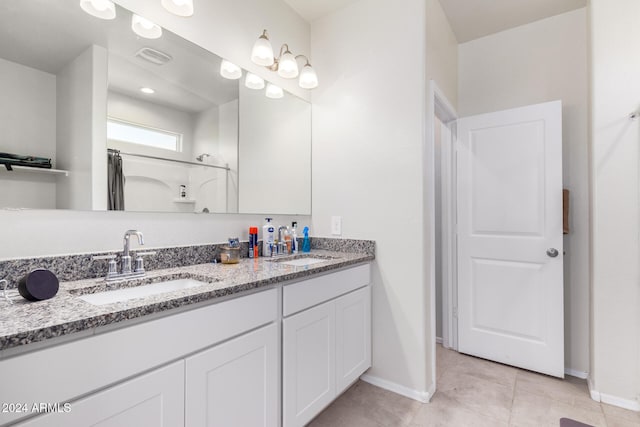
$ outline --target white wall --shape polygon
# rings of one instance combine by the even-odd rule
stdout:
[[[311,187],[311,104],[286,92],[282,99],[272,99],[265,97],[264,92],[246,88],[240,85],[239,107],[241,119],[239,133],[239,170],[238,195],[240,212],[259,213],[269,212],[273,213],[292,212],[300,214],[311,214],[311,195],[309,191]]]
[[[221,164],[228,164],[230,170],[227,175],[227,182],[225,188],[220,188],[219,194],[226,190],[226,198],[225,202],[227,213],[233,213],[238,212],[238,142],[239,120],[239,110],[238,99],[219,106],[219,122],[220,126],[219,141],[219,159]]]
[[[436,102],[430,99],[426,102],[424,114],[427,126],[425,131],[433,134],[433,151],[428,141],[424,160],[423,179],[427,186],[425,193],[426,198],[423,204],[424,210],[424,223],[429,225],[429,231],[425,231],[425,239],[431,240],[426,247],[425,260],[433,259],[436,264],[431,267],[425,262],[424,272],[430,292],[427,306],[430,313],[427,317],[427,345],[431,346],[436,337],[442,337],[442,283],[443,273],[441,268],[442,256],[442,235],[441,231],[443,224],[441,215],[442,201],[440,169],[441,158],[440,129],[441,122],[436,118],[436,112],[431,110]],[[441,6],[439,0],[426,0],[426,81],[433,80],[441,92],[439,96],[444,96],[452,108],[456,108],[458,84],[458,45],[455,35]],[[428,375],[433,386],[435,386],[436,375],[435,368],[435,348],[429,348],[431,359]],[[433,221],[435,234],[429,237],[432,222]]]
[[[565,366],[579,373],[586,373],[589,369],[589,289],[588,166],[588,101],[587,18],[586,8],[576,10],[459,45],[459,69],[458,112],[461,117],[560,99],[563,105],[563,186],[571,190],[570,234],[564,238],[565,256]]]
[[[5,60],[0,58],[0,93],[2,97],[0,104],[0,129],[2,129],[0,151],[7,153],[51,158],[55,169],[56,165],[56,76],[51,74]],[[21,207],[38,209],[55,208],[56,200],[56,177],[52,175],[31,174],[18,172],[6,172],[5,166],[0,166],[0,207]]]
[[[458,42],[446,16],[440,4],[439,0],[427,0],[426,3],[427,10],[426,15],[426,35],[427,39],[426,50],[426,68],[427,80],[434,80],[451,105],[456,108],[458,95]]]
[[[92,45],[57,74],[57,129],[56,137],[57,167],[69,171],[69,176],[58,181],[57,194],[57,208],[84,210],[105,209],[107,200],[106,179],[106,158],[105,141],[106,115],[107,53],[104,48]]]
[[[152,246],[183,245],[198,243],[223,242],[230,234],[248,238],[248,225],[260,226],[263,221],[262,215],[216,215],[127,213],[123,212],[83,212],[49,211],[15,212],[0,210],[0,221],[4,228],[3,240],[12,241],[12,245],[0,245],[0,259],[99,250],[120,250],[123,231],[132,228],[141,229]],[[249,57],[252,46],[263,28],[270,29],[274,46],[286,40],[298,52],[309,52],[309,25],[280,0],[242,0],[231,3],[221,0],[197,2],[195,14],[192,18],[178,18],[164,11],[158,2],[141,2],[134,0],[118,0],[119,4],[144,14],[148,18],[184,37],[265,77],[273,77],[272,73],[250,63]],[[286,81],[283,87],[296,90],[300,93],[306,92],[296,88],[296,82]],[[277,223],[290,223],[291,217],[275,216]],[[311,220],[308,216],[302,216],[297,219],[302,227]]]
[[[312,47],[313,63],[322,81],[313,94],[313,235],[331,236],[331,215],[341,215],[343,237],[372,239],[376,240],[376,262],[373,269],[373,365],[368,374],[401,392],[424,399],[430,385],[430,354],[427,350],[428,326],[427,316],[428,298],[423,268],[425,256],[423,201],[423,137],[425,86],[425,3],[417,1],[360,0],[312,23]],[[398,73],[398,59],[411,64]]]
[[[217,105],[213,105],[212,107],[194,115],[194,121],[192,155],[191,161],[196,161],[196,157],[204,153],[211,155],[213,157],[205,157],[204,162],[218,163],[220,124],[220,110]]]
[[[640,411],[640,293],[639,196],[640,120],[630,121],[627,116],[640,107],[640,57],[638,53],[640,3],[635,0],[591,0],[591,83],[592,105],[591,115],[592,157],[591,169],[592,191],[592,274],[591,327],[592,353],[590,383],[592,390],[600,393],[603,401],[625,406]]]

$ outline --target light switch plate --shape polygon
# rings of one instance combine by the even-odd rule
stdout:
[[[336,236],[340,236],[342,234],[341,229],[342,216],[332,216],[331,221],[331,234]]]

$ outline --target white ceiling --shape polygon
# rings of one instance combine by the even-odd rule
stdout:
[[[302,17],[307,21],[311,22],[321,17],[329,14],[351,3],[354,3],[360,0],[283,0],[288,4]]]
[[[587,0],[439,0],[442,6],[459,43],[463,43],[475,39],[566,12],[586,6]]]
[[[502,31],[586,6],[587,0],[439,0],[448,18],[459,43],[461,43]],[[309,22],[313,21],[359,0],[283,0],[288,4],[301,16]]]

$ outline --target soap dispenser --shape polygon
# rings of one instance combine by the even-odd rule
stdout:
[[[302,247],[302,253],[306,253],[310,252],[311,247],[310,243],[309,234],[309,227],[304,227],[303,231],[304,235]]]

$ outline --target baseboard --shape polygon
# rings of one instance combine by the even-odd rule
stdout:
[[[568,375],[578,378],[583,379],[587,379],[588,377],[588,373],[583,371],[580,371],[568,368],[565,368],[565,374]]]
[[[359,378],[363,381],[373,385],[423,403],[428,403],[435,392],[435,385],[432,385],[429,391],[422,391],[414,390],[404,386],[368,374],[364,374]]]
[[[436,343],[441,344],[443,343],[443,338],[441,337],[436,337]]]
[[[602,401],[601,400],[601,397],[599,392],[594,388],[593,382],[591,377],[589,376],[587,379],[587,383],[590,395],[592,399],[598,402]]]
[[[640,402],[636,400],[628,399],[615,396],[599,392],[600,391],[595,390],[590,376],[587,381],[590,394],[592,399],[596,401],[626,409],[633,411],[640,412]]]

